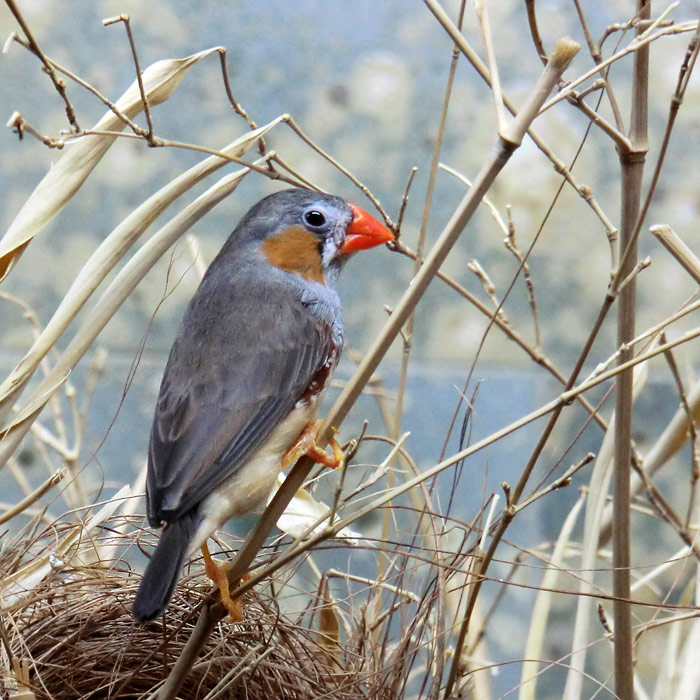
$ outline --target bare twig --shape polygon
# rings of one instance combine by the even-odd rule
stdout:
[[[494,312],[505,324],[509,324],[507,317],[496,295],[496,288],[488,274],[476,259],[472,259],[467,263],[467,267],[479,280],[486,294],[491,301],[494,307]]]
[[[398,234],[400,234],[401,227],[409,199],[409,195],[413,182],[418,171],[417,167],[413,167],[410,172],[408,180],[406,185],[397,217],[396,225]]]
[[[540,349],[542,345],[538,310],[534,286],[529,264],[521,252],[517,244],[515,237],[515,225],[512,218],[510,206],[507,207],[508,217],[508,225],[506,238],[504,241],[505,248],[513,254],[520,264],[523,273],[523,277],[528,293],[528,299],[532,314],[535,340],[534,343],[536,349]]]
[[[536,501],[554,491],[570,485],[572,477],[585,466],[592,462],[595,457],[594,453],[588,453],[585,457],[565,471],[561,476],[556,479],[550,484],[528,497],[522,500],[515,508],[516,513],[530,505]]]
[[[537,53],[544,66],[548,60],[548,56],[543,44],[538,27],[537,18],[535,8],[535,0],[525,0],[528,21],[531,37]]]
[[[220,47],[219,52],[224,88],[228,99],[232,107],[237,114],[243,118],[252,131],[258,128],[257,124],[254,122],[236,99],[233,93],[230,82],[226,60],[226,47]],[[259,138],[259,152],[262,158],[266,153],[266,147],[264,138]]]
[[[60,482],[68,474],[68,470],[64,468],[59,470],[51,476],[42,484],[30,494],[21,500],[11,508],[0,514],[0,524],[3,524],[25,510],[37,501],[48,491]]]
[[[595,43],[591,34],[581,6],[580,0],[574,0],[574,3],[589,51],[591,57],[596,64],[602,64],[602,59],[601,46]],[[604,87],[614,116],[616,133],[620,135],[624,134],[624,124],[620,110],[611,85],[608,80],[608,71],[601,69],[601,77],[604,82]]]
[[[144,113],[147,123],[147,132],[144,136],[149,145],[154,145],[154,130],[152,120],[149,100],[144,87],[138,54],[131,27],[129,16],[125,14],[115,17],[103,20],[103,25],[106,26],[120,22],[124,24],[129,42],[136,73],[136,77],[143,105]]]
[[[67,95],[65,82],[57,76],[52,63],[45,55],[39,45],[14,0],[5,0],[6,3],[18,22],[27,39],[28,45],[30,49],[41,61],[47,74],[53,83],[56,90],[64,101],[66,113],[72,131],[78,132],[80,129],[76,116],[75,111]]]
[[[588,117],[591,122],[598,127],[615,142],[618,147],[623,150],[629,150],[631,146],[629,139],[614,126],[598,114],[598,112],[589,106],[584,100],[581,94],[575,92],[568,96],[569,101],[573,104]]]
[[[691,450],[691,460],[692,468],[690,478],[690,490],[685,525],[686,530],[689,526],[694,507],[697,485],[700,478],[700,456],[698,446],[698,436],[693,415],[681,377],[672,351],[668,350],[664,354],[678,391],[681,405],[686,414],[688,421],[688,427]],[[660,342],[664,345],[667,341],[665,334],[662,332],[660,336]]]
[[[24,118],[20,112],[15,110],[6,124],[6,127],[11,129],[18,137],[21,142],[26,132],[48,147],[60,150],[65,146],[65,139],[59,139],[43,135],[36,129]]]
[[[487,4],[486,0],[474,0],[476,12],[486,53],[489,72],[491,79],[491,84],[497,121],[498,132],[502,134],[507,127],[506,112],[503,101],[503,97],[491,30]]]

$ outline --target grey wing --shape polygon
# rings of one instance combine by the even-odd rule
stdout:
[[[207,288],[206,279],[192,301],[172,349],[162,382],[151,435],[147,483],[148,517],[153,526],[175,520],[191,509],[246,461],[301,398],[316,374],[335,350],[332,335],[333,319],[326,323],[308,311],[297,296],[272,292],[252,294],[244,285]]]

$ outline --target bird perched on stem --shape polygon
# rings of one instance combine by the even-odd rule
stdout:
[[[208,574],[220,584],[223,599],[225,577],[207,555],[206,539],[229,518],[247,513],[263,503],[273,489],[279,470],[306,453],[325,465],[335,466],[343,456],[337,445],[332,456],[316,446],[316,413],[339,357],[344,336],[340,301],[334,288],[342,265],[352,253],[394,240],[393,234],[369,214],[339,198],[303,189],[288,189],[262,199],[245,215],[208,269],[188,307],[171,350],[161,385],[150,438],[146,492],[149,523],[154,527],[165,526],[141,582],[133,604],[133,616],[140,621],[152,620],[166,610],[186,558],[201,545]]]

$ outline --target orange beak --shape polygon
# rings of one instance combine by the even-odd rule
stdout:
[[[371,248],[381,244],[386,243],[395,239],[394,234],[376,219],[366,212],[352,204],[349,205],[354,214],[353,220],[348,227],[346,239],[340,249],[340,253],[344,255]]]

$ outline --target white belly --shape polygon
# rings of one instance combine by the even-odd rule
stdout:
[[[281,469],[281,458],[294,442],[306,425],[315,418],[320,400],[312,400],[307,404],[293,410],[275,429],[268,439],[248,461],[200,503],[199,512],[204,518],[192,540],[190,554],[198,549],[212,533],[232,517],[251,513],[265,503],[276,483],[277,476]]]

